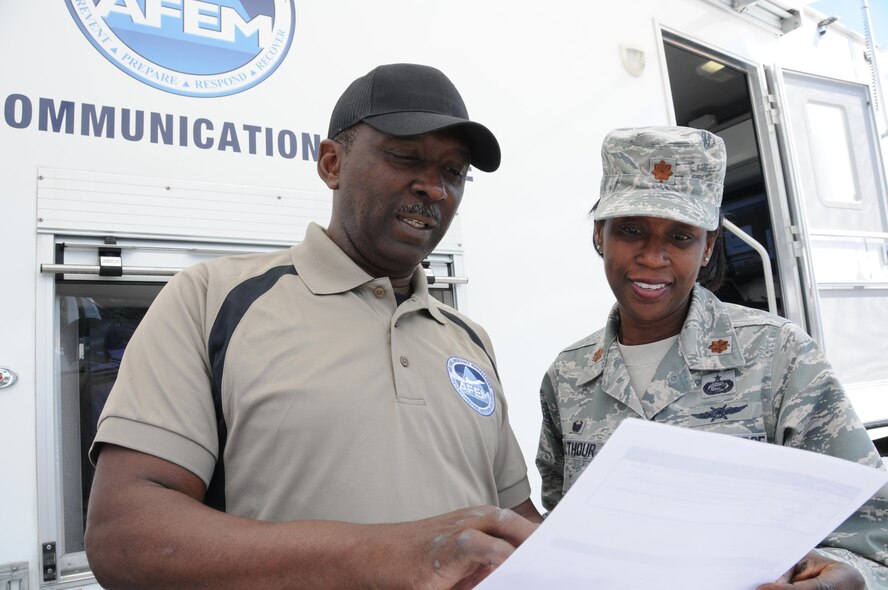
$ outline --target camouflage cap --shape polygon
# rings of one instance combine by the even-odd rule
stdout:
[[[600,200],[593,214],[594,220],[631,216],[651,216],[676,220],[711,231],[718,227],[726,164],[726,153],[723,139],[707,131],[683,127],[647,127],[616,129],[607,134],[602,146],[603,176],[601,182]]]

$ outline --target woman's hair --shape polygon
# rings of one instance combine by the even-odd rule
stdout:
[[[696,280],[700,285],[709,290],[715,292],[722,286],[725,278],[727,267],[727,257],[724,241],[724,232],[722,223],[724,220],[724,216],[720,211],[719,216],[719,225],[717,229],[707,232],[709,235],[716,234],[716,237],[712,254],[707,264],[700,268]],[[589,214],[591,217],[601,201],[597,201],[590,210]],[[595,249],[599,256],[603,257],[603,253],[596,246]],[[607,220],[600,220],[603,222]]]
[[[727,259],[723,225],[724,215],[719,213],[719,227],[708,234],[717,233],[712,253],[708,262],[700,270],[697,277],[697,282],[702,286],[710,291],[715,292],[721,287],[724,281],[727,269]]]

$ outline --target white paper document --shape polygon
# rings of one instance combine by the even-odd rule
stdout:
[[[826,537],[888,481],[887,472],[811,452],[635,419],[625,420],[560,503],[533,535],[501,566],[477,587],[483,590],[510,590],[564,588],[597,588],[605,590],[649,590],[653,588],[752,590],[761,584],[774,581]]]

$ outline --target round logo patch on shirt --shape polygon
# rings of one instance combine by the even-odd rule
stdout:
[[[480,367],[470,361],[456,357],[450,357],[447,362],[447,373],[454,388],[469,406],[483,416],[489,416],[494,412],[496,403],[494,387],[491,381]]]

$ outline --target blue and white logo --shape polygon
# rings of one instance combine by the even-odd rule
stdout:
[[[456,357],[450,357],[447,362],[447,372],[453,386],[466,403],[473,409],[483,416],[489,416],[494,412],[496,404],[495,391],[491,381],[480,367],[470,361]]]
[[[241,92],[263,81],[279,66],[289,49],[293,37],[295,13],[294,0],[65,0],[70,12],[87,38],[112,63],[131,76],[155,88],[179,95],[198,97],[219,97]]]

